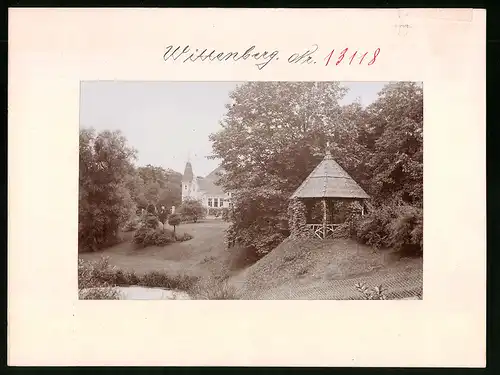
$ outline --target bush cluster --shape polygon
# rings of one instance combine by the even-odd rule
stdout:
[[[198,282],[198,278],[194,276],[183,274],[169,274],[162,272],[155,271],[140,275],[128,271],[124,271],[109,265],[109,258],[102,257],[99,261],[90,262],[79,259],[78,268],[78,273],[79,289],[81,293],[96,294],[100,290],[93,290],[90,288],[105,288],[103,294],[111,296],[116,293],[112,288],[116,286],[127,286],[138,285],[148,287],[159,287],[174,290],[178,290],[189,291]],[[113,299],[111,298],[96,298],[94,294],[94,298],[86,298],[89,299]],[[81,289],[87,289],[85,292]]]
[[[125,232],[131,232],[136,230],[140,227],[141,223],[139,217],[133,217],[127,221],[124,225],[122,229]]]
[[[154,229],[144,226],[143,226],[137,230],[134,235],[133,242],[144,247],[149,246],[164,246],[172,243],[176,241],[173,231],[166,229]]]
[[[235,287],[229,284],[226,277],[219,276],[221,277],[212,277],[208,279],[201,283],[199,283],[193,288],[192,293],[196,299],[209,300],[235,300],[240,299],[239,294]]]
[[[116,290],[112,286],[114,285],[110,282],[112,269],[109,265],[107,258],[103,258],[98,262],[86,262],[80,259],[78,262],[78,277],[79,299],[102,300],[107,299],[119,299],[119,296]]]
[[[346,223],[350,235],[362,243],[378,248],[392,248],[398,251],[413,253],[418,254],[423,252],[423,209],[408,205],[383,205],[376,208],[367,215],[362,217],[358,215],[351,217]]]
[[[223,216],[225,211],[228,211],[228,208],[224,207],[210,207],[208,210],[208,215],[210,216],[214,216],[217,218],[221,217]]]

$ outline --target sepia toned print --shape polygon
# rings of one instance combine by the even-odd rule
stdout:
[[[79,245],[78,278],[80,299],[210,299],[280,299],[367,300],[422,299],[423,261],[423,85],[419,82],[104,82],[81,82],[79,188]]]

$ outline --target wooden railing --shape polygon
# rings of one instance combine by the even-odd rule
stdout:
[[[337,227],[341,224],[306,224],[309,229],[312,236],[315,237],[322,239],[326,239],[332,236],[336,227]]]

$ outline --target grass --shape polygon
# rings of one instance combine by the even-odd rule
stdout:
[[[126,233],[125,241],[102,251],[93,253],[79,253],[80,258],[89,261],[97,261],[103,256],[109,257],[109,263],[125,272],[133,272],[139,275],[155,271],[171,274],[188,273],[199,278],[208,277],[214,274],[220,274],[225,266],[226,260],[231,254],[226,248],[224,242],[224,232],[228,224],[218,220],[211,220],[207,219],[196,223],[184,223],[176,227],[176,234],[181,237],[185,233],[193,234],[193,238],[188,241],[172,243],[166,246],[149,246],[138,250],[132,242],[133,232]],[[166,225],[166,229],[173,229]]]
[[[388,284],[388,299],[414,285],[422,270],[422,258],[402,258],[390,250],[375,250],[351,240],[286,240],[275,249],[261,259],[239,248],[226,249],[224,242],[224,231],[229,225],[223,221],[207,219],[197,223],[184,223],[175,228],[179,236],[186,232],[192,233],[194,238],[186,242],[174,243],[164,247],[152,246],[137,250],[131,242],[131,234],[127,232],[128,240],[101,252],[79,254],[84,261],[99,262],[102,256],[108,257],[108,265],[113,271],[102,272],[97,279],[108,285],[132,285],[172,289],[185,291],[195,299],[273,299],[291,291],[298,298],[305,299],[316,298],[341,299],[349,293],[359,297],[355,285],[361,281],[371,287]],[[345,288],[346,292],[342,292],[337,288]]]
[[[359,294],[356,288],[356,283],[361,281],[370,283],[383,284],[385,280],[393,287],[393,291],[398,288],[398,283],[418,284],[422,268],[422,258],[402,258],[391,250],[376,250],[347,239],[321,240],[308,239],[300,240],[287,239],[275,249],[247,269],[235,282],[241,286],[241,294],[247,299],[268,299],[272,296],[280,297],[291,294],[301,298],[305,296],[327,295],[340,297],[347,296],[355,298]]]

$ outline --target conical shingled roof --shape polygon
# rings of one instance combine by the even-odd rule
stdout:
[[[188,161],[186,164],[182,180],[184,182],[188,182],[192,181],[194,176],[192,166],[190,162]]]
[[[368,195],[331,156],[330,152],[327,151],[324,158],[292,195],[291,198],[345,198],[368,199]]]

